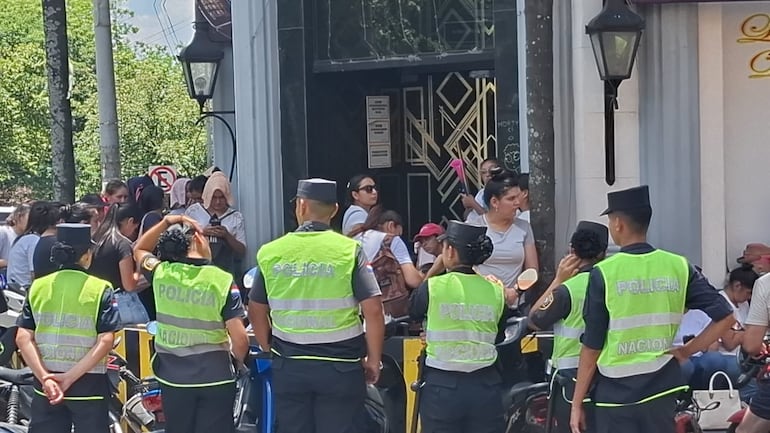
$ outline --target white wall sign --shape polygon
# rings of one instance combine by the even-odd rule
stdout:
[[[369,168],[388,168],[392,166],[392,154],[390,123],[390,105],[389,96],[366,96],[367,122],[368,167]]]

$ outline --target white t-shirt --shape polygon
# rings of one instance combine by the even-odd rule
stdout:
[[[24,287],[29,287],[32,281],[31,274],[34,271],[33,262],[34,251],[40,237],[36,234],[27,234],[18,239],[12,247],[10,251],[8,260],[7,277],[9,282],[12,282]]]
[[[363,224],[365,223],[368,216],[368,212],[363,208],[357,205],[351,205],[345,212],[343,217],[342,226],[342,233],[347,236],[351,233],[356,225]]]
[[[383,232],[375,230],[369,230],[353,237],[362,244],[362,248],[369,261],[373,261],[377,256],[381,248],[383,242],[387,234]],[[412,263],[411,257],[403,240],[398,236],[394,236],[391,242],[390,249],[400,265]]]
[[[7,261],[10,254],[11,247],[16,235],[12,227],[5,225],[0,225],[0,260],[5,260]]]
[[[488,209],[486,204],[484,201],[484,188],[482,188],[476,193],[475,198],[476,202],[484,209]]]
[[[492,241],[494,248],[492,255],[482,264],[477,266],[478,272],[483,275],[493,275],[500,279],[507,287],[512,287],[523,268],[525,256],[525,246],[534,244],[535,240],[530,224],[520,219],[516,219],[506,232],[499,232],[487,227],[487,235]],[[481,217],[482,225],[488,226],[485,215]]]
[[[683,346],[683,337],[687,335],[699,335],[713,321],[707,314],[700,310],[689,310],[683,317],[673,343],[674,346]],[[725,291],[723,290],[719,292],[728,302],[733,309],[734,316],[737,322],[743,326],[745,325],[748,317],[749,309],[749,303],[745,302],[735,306],[729,299]],[[733,351],[729,351],[720,346],[719,351],[724,354],[735,354],[741,349],[737,346]]]
[[[752,293],[752,298],[747,319],[745,324],[766,327],[770,326],[770,273],[767,273],[755,281]]]
[[[239,211],[232,209],[228,209],[223,215],[224,218],[221,218],[221,226],[225,227],[240,243],[246,244],[245,225],[243,216]],[[199,203],[196,203],[185,210],[183,214],[193,219],[203,228],[209,225],[211,217],[207,210]]]

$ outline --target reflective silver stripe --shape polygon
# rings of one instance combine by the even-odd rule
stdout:
[[[673,325],[679,325],[681,321],[682,315],[681,313],[654,313],[652,314],[644,314],[621,318],[611,318],[609,322],[609,327],[610,331],[631,329],[636,328],[650,326]]]
[[[560,323],[556,323],[553,328],[554,336],[559,337],[573,339],[580,339],[585,329],[568,327]]]
[[[308,333],[291,333],[283,331],[273,326],[272,332],[274,336],[288,342],[298,344],[320,344],[340,342],[351,339],[363,334],[363,327],[359,324],[352,327],[340,330]]]
[[[664,354],[653,360],[641,363],[637,362],[629,364],[608,366],[599,364],[598,369],[604,376],[612,378],[620,378],[655,372],[659,370],[673,358],[672,355]]]
[[[566,357],[564,358],[553,358],[552,361],[555,368],[560,369],[571,369],[578,368],[579,361],[579,357]]]
[[[168,325],[180,328],[192,330],[221,330],[225,329],[224,321],[210,321],[195,319],[181,318],[157,312],[157,321],[161,324]]]
[[[442,331],[428,330],[426,333],[426,337],[428,341],[439,342],[460,342],[464,341],[481,342],[490,344],[494,343],[497,333],[459,330],[451,331]]]
[[[97,342],[95,337],[76,336],[68,335],[61,335],[46,333],[35,333],[35,339],[38,344],[63,345],[79,346],[88,348],[88,351]]]
[[[435,368],[448,371],[467,372],[472,372],[493,365],[495,360],[480,362],[468,362],[446,361],[440,360],[429,356],[426,359],[426,365]]]
[[[57,372],[66,372],[72,369],[77,364],[73,362],[50,360],[44,360],[44,363],[48,371]],[[95,366],[95,367],[88,371],[88,373],[102,374],[106,373],[106,360]]]
[[[221,344],[201,344],[188,347],[169,348],[162,346],[156,339],[155,349],[157,353],[169,354],[181,357],[204,354],[207,353],[220,351],[229,352],[230,349],[229,344],[225,343]]]
[[[284,310],[313,311],[332,310],[347,308],[353,308],[359,305],[354,296],[349,296],[344,298],[330,299],[282,299],[268,298],[268,303],[271,309]]]

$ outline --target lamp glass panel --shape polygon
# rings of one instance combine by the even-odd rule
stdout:
[[[595,33],[590,35],[591,43],[599,74],[602,79],[605,79],[607,72],[607,68],[604,57],[602,43],[602,33]]]
[[[604,54],[607,70],[607,76],[614,79],[620,78],[625,79],[630,77],[635,54],[636,41],[639,34],[635,31],[611,31],[602,34]]]
[[[216,75],[217,62],[191,62],[190,65],[191,78],[195,96],[210,98],[213,93],[214,80]]]

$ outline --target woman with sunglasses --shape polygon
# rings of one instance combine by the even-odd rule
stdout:
[[[347,189],[347,198],[349,202],[349,206],[345,212],[342,224],[342,233],[347,236],[358,227],[364,224],[368,216],[369,211],[378,201],[378,192],[376,184],[373,178],[367,175],[356,175],[348,182]]]

